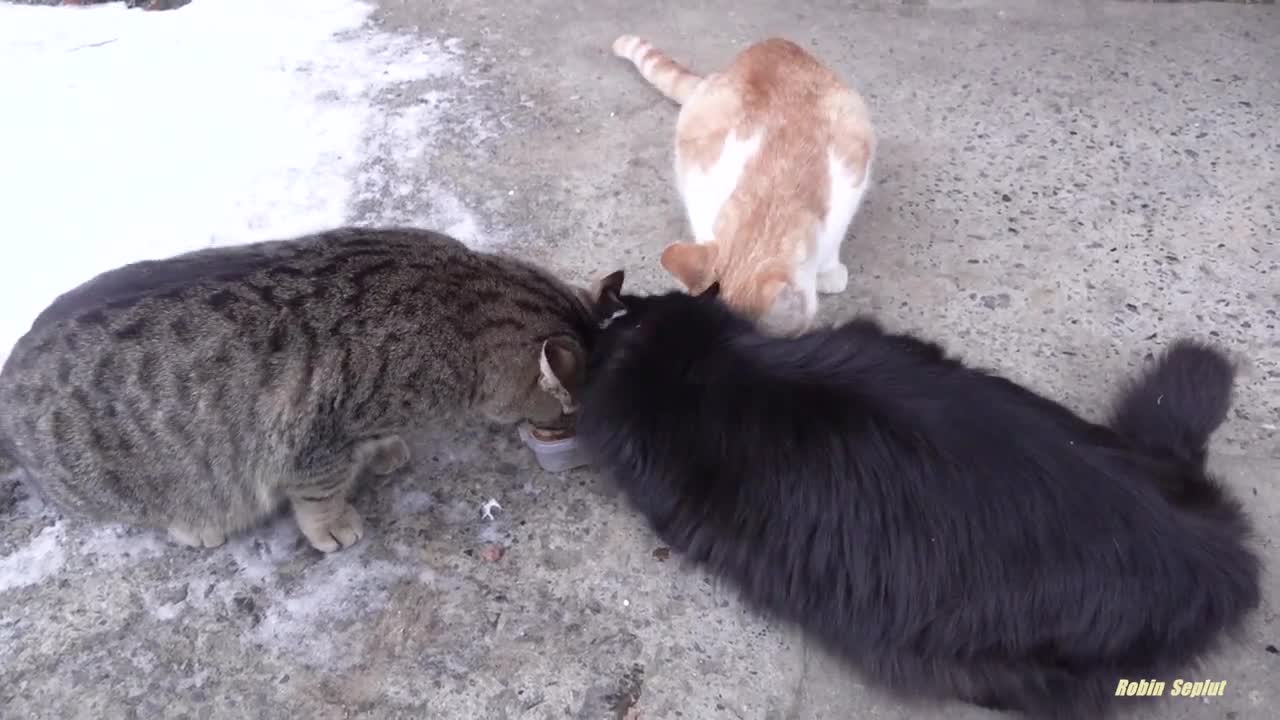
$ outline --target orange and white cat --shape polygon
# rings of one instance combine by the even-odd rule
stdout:
[[[768,332],[789,335],[810,328],[818,307],[817,295],[844,292],[849,274],[838,253],[866,189],[877,142],[865,101],[799,45],[783,39],[768,39],[742,50],[724,72],[699,77],[638,37],[623,35],[613,43],[613,53],[632,62],[647,81],[681,106],[676,126],[675,175],[695,241],[670,244],[662,253],[661,264],[693,294],[719,281],[721,297]]]

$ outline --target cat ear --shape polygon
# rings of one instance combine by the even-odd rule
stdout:
[[[621,298],[624,275],[624,270],[617,270],[598,280],[593,286],[592,292],[598,316],[603,320],[611,319],[621,312],[625,312],[625,306]]]
[[[603,327],[607,326],[608,322],[627,310],[621,298],[622,287],[624,280],[624,270],[617,270],[596,280],[589,289],[581,293],[588,306]]]
[[[619,269],[596,280],[591,287],[590,294],[593,302],[598,304],[607,301],[615,302],[620,304],[620,300],[625,274],[623,270]]]
[[[660,261],[663,267],[689,291],[694,292],[706,286],[712,278],[712,267],[717,254],[717,246],[712,243],[697,243],[679,242],[668,245],[663,251]]]
[[[586,360],[584,350],[576,341],[566,336],[558,336],[547,339],[542,345],[539,365],[540,369],[539,387],[559,400],[565,413],[573,413],[577,407],[574,398],[580,390],[584,381]]]

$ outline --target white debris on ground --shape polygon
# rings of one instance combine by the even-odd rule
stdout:
[[[411,565],[361,558],[366,548],[350,548],[353,556],[340,563],[318,562],[309,566],[295,590],[272,593],[277,599],[267,605],[253,631],[251,638],[262,646],[293,649],[301,664],[323,667],[330,671],[358,663],[362,657],[352,649],[368,639],[359,637],[360,628],[351,628],[353,618],[378,612],[385,607],[396,582],[418,580],[418,574]]]
[[[352,222],[371,224],[409,223],[444,230],[474,245],[494,245],[472,214],[423,160],[431,155],[451,102],[460,102],[465,60],[457,43],[380,31],[367,24],[374,7],[354,0],[196,0],[181,9],[161,13],[129,10],[122,4],[86,7],[0,6],[0,97],[6,98],[0,124],[0,190],[5,206],[5,254],[0,273],[0,364],[39,312],[62,293],[101,272],[131,262],[208,247],[285,237]],[[234,612],[254,619],[253,640],[283,654],[302,650],[317,663],[341,656],[342,632],[311,633],[316,624],[336,627],[383,604],[395,582],[425,582],[420,567],[366,557],[363,545],[317,560],[288,516],[229,540],[225,547],[206,551],[177,547],[152,531],[73,525],[42,514],[39,503],[27,497],[6,512],[31,524],[31,535],[0,558],[0,593],[81,576],[119,578],[146,561],[166,563],[166,584],[141,592],[142,607],[158,620],[181,622],[195,614]],[[382,197],[390,189],[414,196],[414,211]],[[0,646],[15,647],[17,625],[0,626]],[[431,496],[423,494],[401,512],[429,509]],[[465,124],[479,127],[484,117],[469,112]],[[387,109],[387,96],[404,101]]]
[[[10,554],[0,557],[0,593],[38,583],[61,569],[66,562],[66,554],[63,547],[64,531],[60,522],[45,528],[25,546]]]
[[[502,510],[502,505],[495,499],[491,498],[484,502],[481,507],[482,519],[493,521],[495,519],[492,513],[495,510]]]

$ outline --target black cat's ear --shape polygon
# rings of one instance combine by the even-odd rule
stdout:
[[[620,299],[625,275],[624,271],[619,269],[596,280],[593,284],[591,291],[592,298],[596,303],[607,302],[613,302],[620,303]]]
[[[715,281],[696,297],[700,300],[713,300],[718,298],[720,293],[720,281]]]
[[[622,300],[621,292],[625,274],[623,270],[617,270],[597,280],[588,293],[588,301],[601,328],[607,327],[612,320],[625,314],[627,309]]]

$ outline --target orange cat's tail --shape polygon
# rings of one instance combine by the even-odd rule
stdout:
[[[632,62],[646,80],[673,101],[682,104],[690,97],[702,78],[691,72],[660,50],[638,37],[631,35],[622,35],[612,44],[614,54]]]

